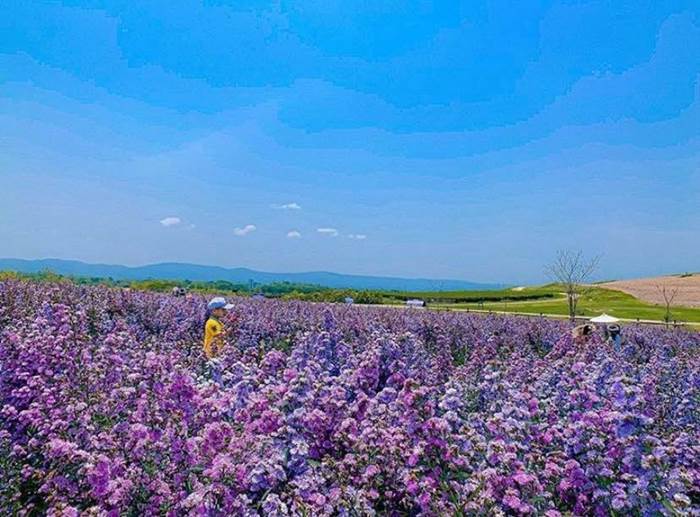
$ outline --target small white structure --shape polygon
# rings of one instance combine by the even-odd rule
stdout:
[[[173,287],[172,292],[173,296],[180,297],[180,296],[184,296],[188,293],[184,287],[176,286],[177,287]]]
[[[616,323],[620,321],[619,319],[612,316],[608,315],[604,313],[599,316],[590,319],[591,323],[609,324]]]
[[[354,303],[354,299],[351,297],[345,297],[344,299],[344,303],[347,304],[352,304]]]
[[[266,298],[267,297],[263,294],[261,293],[257,293],[252,296],[252,299],[257,300],[265,300]]]
[[[406,306],[413,308],[420,308],[425,306],[425,302],[423,300],[417,299],[411,299],[406,301]]]

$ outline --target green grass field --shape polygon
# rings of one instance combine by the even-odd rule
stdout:
[[[579,301],[577,314],[584,317],[596,316],[604,312],[618,318],[663,321],[665,313],[664,307],[644,302],[628,294],[618,291],[594,287]],[[443,303],[436,301],[429,305],[434,308],[467,309],[478,309],[507,312],[517,312],[550,315],[568,315],[568,308],[566,298],[556,284],[532,289],[528,288],[517,292],[523,295],[533,291],[538,293],[547,292],[549,297],[536,299],[514,300],[503,299],[498,301]],[[672,319],[681,322],[700,323],[700,308],[673,307],[672,312]],[[503,291],[495,291],[491,293],[493,298]]]
[[[559,296],[559,290],[550,285],[538,287],[532,287],[521,290],[509,289],[478,291],[436,291],[404,292],[398,291],[382,292],[387,302],[403,302],[409,299],[421,299],[431,303],[468,303],[491,302],[506,300],[517,301],[540,300]]]

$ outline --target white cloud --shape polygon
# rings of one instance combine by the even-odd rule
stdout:
[[[237,236],[245,236],[250,233],[256,230],[256,226],[251,224],[249,224],[242,228],[236,227],[234,230],[234,234]]]
[[[172,216],[168,216],[170,217],[165,217],[164,219],[160,220],[160,224],[165,227],[168,227],[178,225],[181,223],[181,219],[178,217]]]
[[[301,237],[301,233],[295,230],[294,230],[287,232],[287,237],[290,238],[299,238]]]
[[[271,205],[273,209],[290,210],[301,210],[301,206],[295,202],[285,204],[277,205]]]
[[[347,236],[351,239],[360,240],[364,240],[368,237],[364,234],[350,234]]]
[[[331,237],[337,237],[339,234],[338,230],[334,228],[318,228],[317,231],[318,233],[330,236]]]

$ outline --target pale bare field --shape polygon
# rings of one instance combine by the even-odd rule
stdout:
[[[677,293],[673,301],[673,306],[700,307],[700,272],[693,275],[685,277],[675,276],[669,276],[618,281],[611,282],[599,285],[599,287],[614,289],[630,294],[641,300],[652,303],[660,304],[664,304],[664,298],[659,290],[659,286],[666,287],[667,293],[670,293],[677,288]]]

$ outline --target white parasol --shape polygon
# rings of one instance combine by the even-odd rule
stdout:
[[[605,313],[604,313],[599,316],[589,319],[593,323],[600,323],[605,324],[616,323],[620,321],[619,319],[609,315]]]

